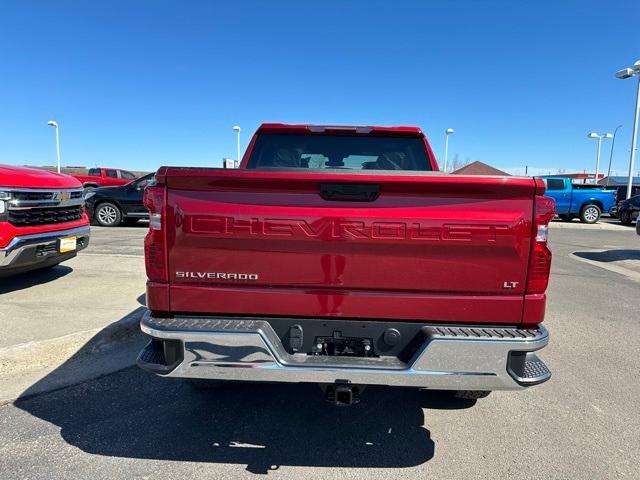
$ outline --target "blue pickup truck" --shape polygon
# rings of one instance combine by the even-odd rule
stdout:
[[[545,177],[543,179],[546,184],[546,195],[554,199],[558,216],[564,221],[570,221],[574,218],[578,217],[584,223],[592,224],[597,222],[603,212],[608,213],[611,208],[615,205],[614,192],[611,190],[605,190],[595,185],[573,184],[570,178],[558,177]]]

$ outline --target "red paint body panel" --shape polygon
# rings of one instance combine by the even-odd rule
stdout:
[[[6,247],[12,239],[18,236],[24,236],[33,234],[54,232],[58,231],[71,229],[89,225],[89,220],[85,212],[83,214],[81,219],[69,222],[44,225],[17,227],[7,222],[0,221],[0,248]]]
[[[50,188],[54,189],[79,188],[82,186],[80,182],[76,180],[71,176],[57,173],[35,168],[0,165],[0,187],[21,188]]]
[[[0,192],[3,187],[12,188],[39,189],[67,189],[82,188],[81,183],[71,176],[34,168],[0,165]],[[0,220],[0,248],[6,247],[16,236],[21,236],[59,231],[89,225],[88,215],[83,214],[82,218],[75,221],[45,225],[23,226],[15,226],[5,221]]]
[[[165,167],[158,171],[157,180],[167,191],[163,222],[166,233],[167,265],[170,309],[173,313],[375,319],[431,322],[505,324],[538,323],[543,320],[545,295],[525,295],[532,240],[535,196],[540,188],[533,178],[452,176],[433,172],[344,172],[308,170],[235,170]],[[313,127],[302,125],[265,124],[257,132],[305,132],[339,134],[425,136],[415,127]],[[380,195],[372,202],[326,201],[320,195],[320,184],[329,183],[377,184]],[[151,310],[164,310],[168,303],[163,293],[147,298]],[[425,138],[425,146],[433,169],[437,170],[435,159]],[[255,135],[241,164],[246,167]]]
[[[167,224],[172,307],[173,311],[248,314],[256,313],[293,316],[342,315],[346,317],[406,319],[468,323],[475,314],[477,322],[520,323],[531,237],[534,184],[532,179],[471,178],[430,175],[399,176],[205,170],[168,170]],[[374,182],[382,187],[380,197],[374,202],[356,206],[352,203],[327,202],[318,195],[320,181],[345,181]],[[228,272],[257,275],[258,279],[240,287],[237,281],[209,280],[171,277],[174,272]],[[503,282],[517,282],[517,287],[506,291]],[[188,285],[199,286],[194,296]]]
[[[130,183],[133,179],[121,178],[117,178],[111,177],[106,175],[106,170],[110,170],[121,171],[121,169],[113,168],[100,168],[100,176],[88,175],[73,175],[73,177],[80,181],[84,185],[96,185],[101,187],[106,186],[117,186],[124,185]]]
[[[166,283],[148,281],[146,287],[146,303],[153,306],[153,310],[160,313],[171,311],[169,299],[169,285]]]
[[[523,316],[523,324],[528,325],[535,325],[539,323],[544,319],[546,307],[546,294],[532,294],[525,297]]]
[[[353,318],[381,319],[392,321],[426,321],[469,324],[477,323],[496,324],[519,324],[522,313],[522,298],[518,296],[489,296],[457,295],[361,290],[351,291],[326,289],[264,288],[237,286],[219,286],[215,287],[188,285],[171,285],[171,310],[176,313],[198,313],[234,315]]]

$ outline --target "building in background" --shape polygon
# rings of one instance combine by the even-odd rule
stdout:
[[[228,169],[232,169],[239,168],[239,164],[238,160],[234,159],[227,158],[223,158],[223,168]]]
[[[61,173],[69,175],[87,175],[88,173],[89,167],[81,166],[68,166],[64,167],[61,167]],[[57,171],[57,167],[47,165],[43,166],[39,166],[25,165],[25,167],[34,168],[55,172]],[[135,177],[140,177],[152,172],[142,171],[126,170],[134,174]]]
[[[508,173],[493,167],[480,161],[475,161],[453,171],[452,174],[477,175],[509,176],[511,175]]]
[[[570,178],[575,185],[575,183],[586,184],[595,184],[595,173],[583,172],[581,173],[563,173],[549,176],[566,178]],[[598,173],[598,179],[601,180],[605,177],[605,173]]]

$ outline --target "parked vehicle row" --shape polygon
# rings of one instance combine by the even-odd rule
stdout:
[[[120,186],[96,188],[86,193],[85,197],[87,213],[90,219],[101,226],[110,227],[135,224],[138,220],[148,218],[148,211],[143,202],[143,190],[156,174],[152,173]]]
[[[102,168],[97,176],[127,180],[123,185],[91,186],[69,176],[27,168],[0,167],[0,275],[50,267],[72,257],[89,244],[89,220],[107,228],[151,218],[145,246],[148,312],[140,326],[151,339],[138,358],[139,366],[161,376],[202,381],[313,382],[321,385],[328,399],[340,405],[354,404],[365,385],[392,385],[449,390],[459,398],[481,398],[493,390],[518,390],[545,382],[552,374],[537,354],[549,341],[543,324],[551,257],[547,244],[548,224],[557,212],[564,221],[578,216],[583,223],[596,223],[604,211],[616,211],[625,224],[638,217],[640,196],[620,203],[616,209],[613,191],[576,185],[561,177],[534,178],[432,175],[439,167],[423,131],[413,127],[338,127],[265,124],[258,128],[238,170],[166,167],[140,178],[125,178],[119,169],[113,178]]]
[[[617,186],[604,186],[605,189],[614,191],[614,198],[617,204],[627,198],[627,189],[628,191],[627,185],[621,185]],[[633,184],[631,192],[631,197],[635,196],[640,194],[640,186]]]
[[[592,224],[598,222],[603,212],[608,213],[615,204],[614,192],[597,186],[573,184],[570,178],[562,177],[545,177],[544,181],[546,185],[546,195],[554,200],[557,213],[561,220],[566,221],[570,221],[578,217],[582,223]]]
[[[611,210],[611,214],[619,219],[622,224],[629,225],[638,219],[640,211],[640,194],[620,202]]]
[[[81,182],[83,187],[88,190],[95,188],[106,186],[118,186],[126,184],[137,178],[133,173],[126,170],[111,168],[98,167],[100,168],[90,168],[86,175],[71,175]]]

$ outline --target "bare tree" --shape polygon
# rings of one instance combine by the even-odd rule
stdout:
[[[455,171],[463,166],[460,161],[458,153],[457,155],[456,153],[451,163],[451,171]]]

